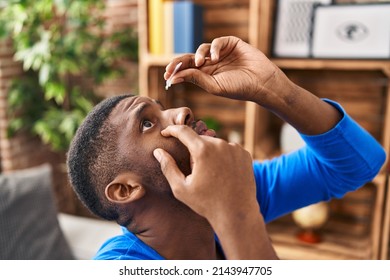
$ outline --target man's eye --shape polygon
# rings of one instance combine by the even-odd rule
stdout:
[[[151,121],[147,120],[144,120],[143,122],[142,120],[141,131],[145,132],[143,131],[146,131],[154,126],[154,125]]]

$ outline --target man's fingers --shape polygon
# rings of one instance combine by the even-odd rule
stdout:
[[[211,44],[210,49],[211,58],[212,62],[216,62],[228,52],[236,46],[240,40],[239,38],[232,36],[225,36],[227,37],[222,37],[214,39]]]
[[[199,67],[203,65],[206,59],[206,57],[210,56],[210,48],[211,44],[207,43],[204,43],[199,46],[195,54],[195,63],[196,67]]]
[[[216,95],[220,95],[221,89],[214,76],[197,69],[187,69],[183,70],[179,70],[172,78],[171,84],[178,84],[184,82],[189,82],[203,89],[207,92]],[[165,71],[164,78],[168,80],[171,76],[166,73]]]
[[[227,37],[223,37],[215,39],[214,39],[211,44],[209,43],[205,43],[200,45],[197,50],[195,56],[195,65],[198,67],[202,66],[205,61],[205,57],[209,56],[211,57],[211,61],[215,63],[219,60],[221,50],[227,46],[229,41]]]
[[[188,149],[191,155],[198,150],[199,146],[203,145],[203,141],[199,135],[191,128],[189,126],[183,125],[171,125],[161,131],[162,135],[166,137],[172,136],[176,138],[184,144]]]
[[[192,83],[202,88],[206,91],[213,94],[213,93],[218,92],[217,84],[216,83],[214,78],[208,74],[201,71],[202,70],[194,69],[185,69],[187,70],[180,71],[176,74],[172,80],[172,84],[174,84],[179,83],[184,81]]]
[[[175,161],[170,154],[165,151],[161,149],[155,149],[153,152],[154,157],[159,161],[162,172],[166,178],[174,192],[179,188],[184,185],[185,181],[185,177],[178,167]]]
[[[223,37],[215,39],[214,39],[211,44],[210,48],[211,60],[214,62],[219,60],[221,50],[222,50],[227,46],[229,42],[228,37]]]
[[[195,55],[193,54],[187,54],[173,59],[166,67],[164,75],[164,79],[169,79],[173,72],[176,66],[181,62],[182,62],[182,64],[179,70],[179,71],[190,68],[194,68],[195,66]]]

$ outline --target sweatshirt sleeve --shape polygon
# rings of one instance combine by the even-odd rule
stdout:
[[[323,134],[311,136],[300,134],[307,145],[298,150],[264,162],[255,161],[253,165],[257,188],[257,198],[266,223],[285,214],[305,206],[318,202],[343,197],[346,193],[357,189],[373,179],[379,172],[386,158],[384,150],[378,142],[349,116],[340,105],[335,102],[324,99],[335,107],[344,115],[335,127]]]

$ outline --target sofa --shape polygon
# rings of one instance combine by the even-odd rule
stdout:
[[[105,240],[121,233],[120,227],[114,222],[106,221],[95,218],[84,217],[58,212],[55,203],[52,185],[52,169],[48,163],[28,169],[20,170],[5,174],[0,174],[0,260],[86,260],[91,259]]]
[[[59,212],[58,217],[60,227],[69,246],[73,256],[76,259],[83,260],[87,260],[91,259],[103,243],[104,241],[113,236],[121,234],[121,230],[118,224],[113,222],[78,216]]]

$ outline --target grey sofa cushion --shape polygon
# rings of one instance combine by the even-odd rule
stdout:
[[[54,198],[52,191],[52,170],[49,164],[46,164],[32,168],[0,175],[0,259],[22,259],[26,260],[31,259],[73,259],[71,251],[59,226]]]

